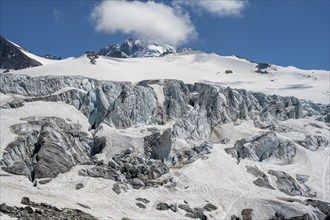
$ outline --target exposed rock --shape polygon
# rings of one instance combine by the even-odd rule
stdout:
[[[185,210],[186,212],[194,214],[194,210],[192,208],[191,209],[189,205],[184,204],[180,204],[179,206],[178,204],[178,208]]]
[[[121,192],[121,188],[119,183],[115,183],[112,188],[112,189],[115,193],[120,194]]]
[[[149,181],[156,179],[169,172],[169,168],[160,160],[148,159],[147,156],[141,154],[130,149],[131,150],[125,150],[120,153],[115,155],[107,164],[100,164],[90,168],[80,170],[79,174],[83,176],[99,177],[107,179],[111,179],[117,181],[121,183],[128,183],[132,185],[134,189],[139,189],[150,183]],[[115,192],[118,193],[119,192],[118,188],[115,188]]]
[[[140,208],[145,209],[146,207],[144,204],[140,203],[134,203]]]
[[[0,211],[4,213],[14,213],[16,209],[17,208],[9,206],[4,203],[3,202],[0,206]]]
[[[0,105],[0,109],[4,109],[17,108],[22,107],[24,105],[24,101],[21,99],[17,99],[13,100],[4,104],[1,107]]]
[[[164,43],[147,40],[136,39],[128,38],[125,42],[120,45],[118,44],[110,44],[103,48],[98,52],[98,54],[104,56],[120,58],[141,57],[159,57],[163,56],[167,54],[179,52],[183,50],[184,49],[177,49],[171,46]]]
[[[303,184],[304,183],[309,179],[309,176],[308,175],[296,174],[296,178],[298,182]]]
[[[168,159],[171,151],[172,140],[171,129],[167,129],[161,134],[158,132],[144,138],[145,152],[146,155],[152,159],[156,159],[160,160],[164,159]]]
[[[30,205],[30,199],[27,197],[22,197],[21,202],[22,204],[26,205]]]
[[[268,69],[271,65],[272,64],[264,63],[260,63],[255,67],[258,69],[254,72],[264,74],[268,74],[268,71],[265,69]]]
[[[157,204],[156,209],[159,210],[164,211],[170,209],[170,206],[166,203],[161,202]]]
[[[24,212],[25,211],[29,214],[31,214],[35,211],[29,206],[27,206],[24,208]]]
[[[226,144],[230,142],[230,139],[228,138],[223,138],[218,142],[221,144]]]
[[[72,219],[93,220],[97,220],[94,217],[80,210],[74,209],[70,209],[66,208],[62,209],[58,209],[57,207],[44,203],[37,203],[30,201],[30,205],[29,205],[25,207],[12,207],[8,206],[4,203],[0,205],[0,213],[5,213],[10,216],[10,217],[15,218],[19,217],[19,219],[43,219],[47,220],[58,219]],[[25,200],[22,197],[22,201]]]
[[[242,217],[243,220],[252,220],[252,213],[253,209],[243,209],[241,213]]]
[[[267,182],[267,180],[263,178],[258,178],[252,182],[254,183],[254,184],[260,187],[267,188],[274,190],[275,188],[271,186],[269,182]]]
[[[311,215],[305,214],[301,216],[292,217],[287,220],[312,220],[312,217],[310,216]]]
[[[148,199],[144,198],[136,198],[136,200],[141,202],[147,204],[150,202]]]
[[[194,209],[195,216],[201,220],[207,220],[207,218],[203,212],[203,209],[195,208]],[[189,214],[188,212],[187,214]]]
[[[305,204],[308,205],[310,205],[318,209],[322,212],[327,216],[329,216],[330,214],[330,203],[328,202],[326,202],[318,200],[311,199],[307,199],[306,201],[305,199]]]
[[[35,60],[29,57],[22,52],[22,50],[24,51],[25,49],[19,47],[6,40],[4,37],[0,36],[0,49],[1,53],[0,58],[0,69],[12,69],[16,70],[23,69],[30,67],[38,66],[42,65],[42,64]]]
[[[211,153],[209,152],[211,151],[209,150],[213,148],[213,143],[209,141],[204,141],[204,142],[199,145],[200,146],[195,146],[193,149],[194,151],[200,155],[207,154]]]
[[[174,211],[172,212],[177,212],[177,205],[175,204],[170,204],[170,207],[169,205],[170,210]]]
[[[88,206],[80,203],[77,203],[78,205],[82,207],[88,209],[92,209]]]
[[[20,136],[6,147],[1,161],[5,166],[2,170],[16,174],[26,175],[33,181],[40,178],[55,177],[60,173],[66,172],[74,165],[84,161],[89,157],[92,146],[90,145],[92,138],[85,133],[80,131],[81,126],[77,124],[68,124],[63,119],[52,117],[45,118],[31,118],[21,119],[27,121],[26,123],[18,124],[11,127],[12,132]]]
[[[231,218],[231,220],[242,220],[240,218],[235,215],[233,215],[229,218]]]
[[[290,163],[296,152],[296,148],[294,144],[288,141],[282,142],[281,143],[275,133],[271,132],[261,134],[257,135],[248,139],[243,139],[236,141],[235,146],[234,144],[234,149],[226,149],[226,151],[236,157],[238,161],[245,158],[256,161],[262,161],[270,159],[274,159],[280,161],[285,164]]]
[[[276,183],[276,187],[281,191],[289,195],[293,196],[297,195],[309,197],[315,197],[316,193],[312,191],[309,187],[303,184],[300,184],[293,178],[288,174],[282,171],[269,170],[268,172],[269,174],[274,176],[277,178]]]
[[[275,217],[279,218],[280,220],[284,220],[285,219],[285,215],[278,211],[275,213]]]
[[[302,141],[298,141],[298,143],[307,149],[314,151],[318,150],[319,147],[324,147],[328,146],[329,143],[327,139],[323,136],[318,135],[312,136],[313,135],[309,135]]]
[[[217,207],[211,203],[207,203],[203,208],[207,211],[213,211],[217,209]]]
[[[186,217],[194,219],[197,219],[199,217],[194,213],[189,213],[189,212],[185,214],[185,218]]]
[[[259,177],[257,179],[253,181],[254,184],[260,187],[272,189],[274,190],[275,188],[270,185],[269,180],[266,174],[257,168],[258,167],[248,166],[247,164],[246,168],[248,173],[249,173],[255,176],[255,177]]]
[[[135,178],[133,180],[132,178],[131,185],[132,185],[134,189],[139,189],[143,187],[145,185],[143,181],[139,179]]]
[[[77,185],[76,183],[76,190],[79,190],[85,187],[84,186],[82,183],[78,183]]]
[[[44,178],[46,179],[42,179],[37,181],[39,185],[40,183],[41,185],[46,184],[52,181],[52,179],[50,178]]]

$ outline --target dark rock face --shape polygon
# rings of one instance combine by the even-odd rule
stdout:
[[[85,187],[84,186],[82,183],[78,183],[76,186],[76,190],[79,190]]]
[[[277,178],[276,183],[276,187],[281,191],[291,196],[300,195],[298,196],[315,197],[316,193],[312,191],[309,187],[303,184],[299,184],[295,179],[288,174],[282,171],[269,170],[268,172],[269,174],[274,176]]]
[[[298,141],[298,143],[307,149],[314,151],[318,150],[319,147],[324,147],[328,146],[329,142],[328,141],[324,136],[317,135],[311,136],[313,135],[309,135],[302,141]]]
[[[257,135],[248,139],[238,140],[235,144],[233,149],[227,149],[227,152],[230,153],[239,160],[245,158],[256,161],[263,161],[272,158],[281,161],[286,164],[291,162],[292,158],[296,155],[296,148],[294,143],[286,141],[287,142],[280,142],[280,141],[274,132],[268,132],[261,134]]]
[[[136,205],[140,208],[145,209],[146,207],[147,206],[141,203],[136,203]]]
[[[163,202],[159,203],[158,203],[156,207],[157,211],[158,210],[164,211],[170,209],[170,206],[166,203],[161,203]]]
[[[168,173],[169,169],[161,160],[157,160],[151,159],[144,155],[137,153],[132,150],[126,150],[121,153],[114,156],[111,161],[107,164],[103,164],[101,163],[91,168],[81,170],[79,174],[84,176],[99,177],[107,179],[111,179],[119,182],[124,184],[128,183],[135,189],[140,189],[146,186],[152,186],[157,183],[151,181],[158,178],[167,173]],[[121,191],[121,185],[117,185],[113,189],[118,195]]]
[[[149,42],[142,40],[133,40],[132,38],[128,38],[123,44],[119,45],[120,44],[116,44],[114,45],[110,44],[105,48],[101,48],[98,53],[99,55],[118,58],[141,57],[159,57],[172,53],[176,53],[177,50],[173,47],[162,43],[153,42]]]
[[[150,201],[148,199],[144,198],[136,198],[136,200],[141,202],[145,204],[148,204]]]
[[[217,207],[211,203],[207,203],[203,208],[204,210],[209,211],[213,211],[217,209]]]
[[[161,134],[157,132],[149,136],[146,136],[144,139],[145,150],[145,154],[151,158],[152,159],[161,160],[165,159],[166,160],[168,159],[171,151],[172,141],[172,132],[170,128],[168,128]]]
[[[9,206],[4,203],[0,205],[0,214],[4,213],[14,218],[25,219],[43,219],[47,220],[58,219],[72,219],[92,220],[96,220],[96,218],[80,210],[76,209],[70,209],[66,208],[62,209],[58,209],[57,207],[44,203],[36,203],[29,200],[29,205],[25,207],[15,207]],[[27,199],[22,199],[23,202]],[[25,198],[29,199],[26,196]]]
[[[243,209],[241,213],[243,220],[252,220],[252,215],[253,209]]]
[[[81,126],[77,124],[70,124],[59,118],[52,117],[48,118],[25,118],[26,123],[18,124],[11,127],[12,132],[18,135],[17,139],[6,147],[1,162],[4,165],[3,170],[11,173],[28,176],[33,181],[40,178],[55,177],[60,173],[66,172],[73,166],[86,160],[89,158],[92,147],[93,139],[88,135],[80,131]]]
[[[0,37],[0,69],[12,69],[17,70],[42,65],[42,64],[35,60],[30,58],[24,54],[21,50],[23,50],[23,49],[16,46],[1,36]]]
[[[266,69],[272,66],[271,65],[271,64],[264,63],[260,63],[256,66],[257,70],[254,72],[264,74],[268,74],[267,70]]]
[[[298,182],[303,184],[304,183],[309,179],[309,176],[308,175],[296,174],[296,178]]]
[[[253,181],[254,184],[260,187],[268,188],[273,190],[275,189],[269,182],[269,180],[266,174],[260,170],[256,167],[248,166],[246,166],[247,172],[255,176],[255,177],[259,177],[257,179]]]
[[[328,202],[321,201],[319,200],[311,199],[307,199],[306,201],[305,199],[305,204],[308,205],[310,205],[318,209],[322,212],[327,216],[330,216],[330,203]]]

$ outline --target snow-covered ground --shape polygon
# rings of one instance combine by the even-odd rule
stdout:
[[[253,213],[254,219],[261,219],[270,218],[277,211],[285,209],[286,217],[301,215],[307,213],[313,215],[314,208],[296,202],[289,205],[278,198],[288,198],[289,196],[277,190],[271,190],[259,187],[251,183],[257,178],[246,172],[245,165],[256,166],[266,173],[270,169],[285,171],[293,177],[296,173],[310,175],[307,185],[317,192],[317,199],[329,201],[330,189],[329,166],[330,154],[329,147],[313,152],[298,145],[297,154],[292,164],[282,166],[261,162],[255,162],[243,159],[238,165],[236,159],[226,153],[224,149],[233,145],[236,140],[256,134],[261,130],[254,127],[252,121],[241,121],[241,125],[227,124],[223,126],[224,134],[231,139],[231,143],[226,145],[218,144],[214,145],[213,151],[206,160],[199,160],[180,169],[171,169],[167,176],[171,176],[178,185],[174,188],[163,187],[138,190],[131,189],[124,193],[117,195],[112,189],[114,181],[101,178],[95,178],[79,176],[78,171],[86,166],[76,166],[68,173],[60,174],[49,183],[35,187],[26,177],[13,175],[1,176],[0,203],[4,202],[9,205],[21,206],[20,199],[24,196],[28,196],[32,201],[49,203],[60,208],[66,207],[80,209],[101,219],[120,219],[124,217],[130,217],[134,219],[184,219],[185,212],[179,208],[177,213],[170,211],[158,211],[155,207],[160,202],[183,204],[185,199],[191,207],[202,207],[210,202],[219,208],[215,211],[208,213],[209,219],[229,219],[231,215],[238,215],[242,209],[253,207]],[[71,106],[61,103],[34,102],[28,103],[14,111],[8,110],[1,110],[1,132],[6,131],[5,127],[19,123],[18,118],[34,116],[52,116],[61,117],[71,121],[79,123],[83,126],[82,130],[88,132],[87,128],[86,119],[80,112]],[[281,122],[287,126],[291,126],[293,130],[285,134],[285,138],[293,140],[302,140],[305,135],[317,132],[329,138],[329,129],[320,122],[318,127],[310,126],[311,122],[316,123],[311,119],[300,119]],[[129,134],[138,141],[137,135],[142,128],[138,127],[118,131]],[[142,209],[136,206],[136,198],[146,198],[151,201],[146,205],[146,209]],[[2,147],[14,139],[9,133],[2,133],[1,142]],[[103,124],[105,136],[107,132],[114,138],[115,132],[111,132],[107,125]],[[77,183],[83,183],[84,188],[79,190],[74,189]],[[295,199],[305,200],[306,197],[294,196]],[[78,203],[88,206],[90,209],[81,207]],[[0,174],[8,174],[0,170]],[[274,185],[275,179],[270,181]]]
[[[126,217],[137,219],[185,219],[185,212],[179,208],[177,213],[170,211],[160,211],[155,208],[158,202],[184,204],[184,200],[192,207],[202,207],[209,202],[217,206],[217,210],[206,213],[210,219],[230,219],[230,215],[239,215],[243,209],[252,207],[254,219],[265,219],[273,217],[276,211],[284,210],[287,218],[308,213],[315,219],[312,206],[307,206],[298,202],[288,203],[277,198],[291,198],[304,200],[308,198],[297,196],[291,197],[279,191],[258,187],[252,183],[257,178],[246,171],[246,165],[255,166],[266,173],[271,169],[284,171],[291,175],[302,174],[310,176],[305,184],[318,194],[316,199],[330,202],[330,149],[328,145],[316,151],[308,150],[297,144],[297,153],[291,164],[283,165],[244,160],[237,164],[237,159],[225,152],[225,148],[233,147],[236,140],[255,135],[262,130],[255,127],[252,120],[243,120],[235,123],[228,123],[221,126],[223,136],[231,139],[229,144],[215,144],[211,153],[206,160],[200,159],[179,169],[174,167],[166,176],[173,177],[176,187],[158,187],[139,190],[131,189],[118,195],[112,189],[114,181],[101,178],[95,178],[78,175],[79,170],[88,167],[80,165],[74,167],[67,173],[60,174],[49,183],[34,187],[27,177],[10,174],[1,170],[0,203],[19,206],[21,198],[25,196],[36,202],[45,202],[61,208],[73,208],[80,209],[102,219],[119,219]],[[267,69],[269,74],[255,73],[257,64],[232,56],[228,57],[198,52],[188,52],[181,54],[172,54],[161,57],[119,59],[104,57],[98,58],[94,66],[85,55],[78,58],[72,58],[60,61],[52,61],[38,57],[25,51],[25,53],[45,65],[11,72],[5,74],[23,74],[31,76],[52,75],[79,75],[101,80],[138,82],[149,79],[177,79],[188,83],[203,82],[252,91],[285,96],[292,96],[329,105],[329,71],[317,70],[302,70],[292,67],[282,67],[273,65]],[[1,124],[0,155],[4,152],[6,146],[17,137],[11,132],[10,126],[23,123],[22,118],[35,116],[42,117],[58,117],[73,123],[82,124],[82,131],[89,133],[88,119],[74,107],[62,102],[37,102],[25,102],[23,107],[8,109],[0,109]],[[106,136],[114,148],[105,149],[99,157],[112,155],[119,152],[131,143],[143,149],[143,139],[148,129],[148,125],[135,126],[127,129],[114,129],[103,123],[103,129],[98,135]],[[278,122],[291,129],[287,132],[278,134],[279,138],[302,142],[307,135],[322,135],[329,141],[329,128],[324,122],[320,122],[311,117]],[[156,95],[158,108],[163,108],[165,98],[162,87],[158,85],[152,85]],[[18,97],[17,95],[0,93],[0,105]],[[143,210],[135,205],[137,198],[146,198],[150,201]],[[152,125],[160,130],[172,126],[171,121],[164,125]],[[79,190],[74,189],[79,182],[85,187]],[[269,183],[274,186],[276,180],[273,176]],[[90,209],[82,207],[78,203],[88,206]],[[59,93],[71,88],[65,88]]]
[[[299,98],[326,104],[330,104],[330,72],[322,70],[301,70],[294,67],[284,67],[272,65],[268,70],[269,74],[265,74],[255,73],[257,64],[232,56],[227,57],[214,54],[207,54],[199,52],[187,52],[182,54],[171,54],[164,57],[134,58],[123,59],[103,57],[98,58],[95,65],[91,64],[89,59],[84,55],[78,58],[65,60],[42,66],[16,71],[11,73],[24,74],[32,76],[47,75],[80,75],[101,80],[120,81],[127,81],[136,82],[148,79],[177,79],[189,83],[202,82],[219,84],[225,86],[270,94],[275,94],[285,96],[295,96]],[[230,70],[234,73],[225,74],[226,70]]]

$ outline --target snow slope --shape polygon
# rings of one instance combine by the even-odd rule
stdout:
[[[24,52],[24,54],[32,59],[36,60],[37,61],[43,65],[53,64],[56,63],[57,63],[61,60],[54,60],[48,59],[41,57],[29,52],[25,49],[17,44],[11,41],[7,40],[8,41],[20,49],[23,54]]]
[[[225,57],[214,54],[207,54],[199,52],[187,52],[182,54],[173,54],[158,58],[153,57],[145,58],[130,58],[124,59],[101,57],[96,60],[96,64],[92,65],[89,59],[84,55],[78,58],[65,60],[59,62],[53,61],[48,65],[16,71],[17,74],[24,74],[32,76],[47,75],[80,75],[102,80],[119,81],[128,81],[135,82],[148,79],[178,79],[188,83],[202,82],[219,84],[225,86],[270,94],[275,94],[285,96],[295,96],[302,99],[311,100],[318,103],[330,104],[329,79],[329,71],[319,70],[301,70],[294,67],[284,67],[272,65],[272,67],[268,74],[255,73],[257,64],[232,56]],[[231,70],[233,73],[225,74],[226,70]]]
[[[291,163],[285,165],[247,160],[237,163],[237,159],[226,152],[225,148],[233,147],[236,141],[253,136],[268,129],[257,128],[252,119],[239,120],[218,125],[222,136],[231,140],[226,144],[215,143],[207,159],[201,159],[181,167],[171,167],[170,172],[160,178],[173,178],[175,186],[148,187],[138,190],[129,185],[129,190],[118,195],[111,189],[116,181],[79,175],[79,171],[92,165],[76,165],[68,173],[61,173],[46,184],[38,184],[36,188],[27,177],[8,173],[0,169],[0,204],[4,203],[21,207],[21,198],[25,196],[36,202],[45,202],[60,208],[73,208],[82,210],[100,219],[121,219],[125,217],[136,219],[188,219],[181,208],[177,212],[156,210],[156,205],[160,202],[180,204],[188,203],[190,207],[199,208],[210,202],[218,208],[214,211],[205,213],[209,219],[229,219],[233,215],[240,215],[242,209],[253,208],[253,219],[269,219],[278,211],[284,212],[287,218],[308,213],[315,220],[317,209],[299,202],[285,202],[281,198],[304,201],[309,197],[290,196],[278,190],[272,190],[256,186],[253,182],[257,178],[246,171],[246,165],[255,166],[265,173],[270,169],[284,171],[293,177],[297,174],[308,175],[307,186],[317,193],[316,199],[330,202],[330,151],[329,144],[314,152],[296,144],[296,154]],[[46,65],[5,73],[8,74],[23,74],[31,76],[62,75],[79,75],[101,80],[137,82],[148,79],[178,79],[188,83],[203,82],[270,94],[276,94],[284,96],[295,96],[299,98],[329,104],[329,71],[317,70],[302,70],[292,67],[270,66],[267,70],[269,74],[255,73],[257,64],[232,56],[227,57],[191,51],[180,54],[171,54],[163,57],[131,58],[123,59],[103,57],[98,58],[94,66],[85,55],[78,58],[55,61],[43,59],[25,51],[27,55]],[[63,102],[48,101],[25,102],[17,108],[0,109],[0,155],[2,155],[9,143],[13,142],[18,136],[11,131],[10,127],[23,122],[22,118],[33,117],[58,117],[70,122],[82,124],[82,131],[92,135],[94,131],[89,130],[88,118],[74,107]],[[103,123],[98,134],[107,138],[107,148],[95,156],[99,159],[108,158],[131,146],[136,147],[138,152],[144,152],[144,137],[151,134],[153,129],[163,130],[173,127],[176,119],[172,119],[163,124],[139,124],[126,129],[116,129]],[[296,142],[303,141],[307,135],[323,135],[326,140],[330,139],[329,126],[324,122],[317,121],[315,116],[301,119],[292,119],[276,122],[278,127],[282,126],[288,130],[278,133],[279,137]],[[165,97],[163,87],[156,84],[151,86],[157,98],[157,107],[164,109]],[[0,93],[0,105],[19,99],[20,95]],[[145,209],[138,208],[136,198],[145,198],[150,200]],[[186,140],[177,139],[176,146],[187,145]],[[276,178],[268,175],[271,186],[276,186]],[[73,88],[67,87],[53,94],[60,94]],[[77,183],[82,183],[85,187],[76,191]],[[1,220],[7,216],[0,216]]]
[[[83,210],[101,219],[120,219],[124,217],[129,217],[135,219],[184,219],[185,212],[179,208],[177,213],[170,211],[160,211],[155,208],[158,202],[184,204],[184,199],[192,207],[201,207],[210,202],[219,208],[208,214],[209,219],[230,219],[230,215],[239,214],[243,208],[254,207],[254,219],[263,219],[270,218],[276,211],[285,209],[286,216],[290,217],[308,213],[316,219],[313,213],[314,208],[297,202],[291,203],[284,202],[278,198],[291,198],[278,190],[271,190],[258,187],[251,182],[257,178],[246,172],[246,165],[255,166],[264,171],[271,169],[282,170],[293,176],[297,173],[311,175],[307,183],[318,194],[318,198],[329,202],[330,188],[329,167],[330,151],[328,147],[316,152],[308,151],[302,147],[298,147],[298,153],[293,163],[285,166],[279,166],[261,162],[244,160],[238,165],[235,159],[223,150],[229,145],[216,144],[212,152],[207,160],[199,160],[180,169],[171,169],[167,176],[172,176],[177,184],[175,189],[166,187],[152,188],[141,190],[130,189],[126,192],[118,195],[111,189],[114,181],[101,178],[95,178],[79,176],[77,172],[87,166],[74,166],[70,172],[60,174],[49,183],[35,187],[26,177],[9,174],[0,170],[1,177],[0,198],[0,203],[4,202],[9,205],[21,206],[20,199],[24,196],[28,196],[32,201],[49,203],[60,208],[70,207]],[[85,118],[77,109],[63,103],[35,102],[33,103],[26,103],[24,107],[18,109],[14,113],[9,110],[2,110],[1,118],[2,126],[9,126],[18,123],[17,116],[21,118],[33,116],[53,116],[65,118],[71,121],[81,123],[84,131],[88,132]],[[261,130],[255,128],[252,121],[242,121],[241,125],[227,124],[223,126],[224,134],[231,139],[232,144],[238,139],[253,135]],[[297,131],[303,130],[305,134],[321,133],[329,138],[328,128],[323,127],[321,122],[319,128],[311,126],[305,127],[314,120],[310,119],[300,119],[282,122],[289,126],[294,126],[294,130],[285,134],[287,138],[297,139]],[[150,202],[145,209],[137,208],[135,198],[147,198]],[[121,130],[121,132],[138,133],[142,136],[139,127]],[[2,144],[11,141],[13,137],[6,134],[1,141]],[[84,183],[84,188],[80,190],[74,190],[77,183]],[[306,197],[294,196],[295,199],[306,199]],[[103,124],[105,131],[110,129],[107,125]],[[91,208],[82,208],[78,203],[82,204]],[[111,132],[111,136],[116,134]]]

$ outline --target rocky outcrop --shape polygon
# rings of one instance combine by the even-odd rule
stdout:
[[[324,147],[328,146],[329,142],[328,141],[324,136],[318,135],[307,135],[303,141],[299,141],[297,142],[305,148],[314,151],[318,150],[319,147]]]
[[[274,132],[267,132],[252,137],[248,139],[242,139],[235,142],[234,148],[225,149],[226,151],[238,159],[238,163],[240,159],[248,159],[256,161],[260,161],[275,160],[278,162],[286,164],[291,163],[292,158],[296,155],[296,148],[293,142],[287,141],[280,141],[277,136]]]
[[[2,213],[8,215],[13,218],[24,219],[43,219],[47,220],[58,219],[69,219],[96,220],[96,218],[89,214],[77,209],[71,209],[67,208],[61,209],[46,203],[38,203],[31,201],[27,197],[23,197],[22,204],[27,205],[24,207],[9,206],[4,203],[0,205],[0,217]]]
[[[158,57],[163,56],[167,54],[174,53],[176,53],[177,49],[173,47],[164,43],[159,42],[155,42],[144,40],[136,39],[138,40],[133,40],[132,38],[128,38],[125,42],[120,45],[118,44],[110,44],[104,48],[101,48],[98,53],[100,55],[104,56],[120,58],[141,57]],[[183,50],[182,49],[177,51],[179,52]]]
[[[156,179],[169,172],[169,168],[159,159],[156,160],[136,152],[132,148],[128,148],[128,149],[119,154],[115,155],[106,165],[101,161],[95,162],[95,166],[87,169],[82,169],[78,174],[85,176],[98,177],[107,179],[111,179],[123,184],[129,184],[135,189],[139,189],[145,186],[152,186],[158,183],[151,180]],[[119,184],[117,188],[113,190],[120,193],[121,192]]]
[[[168,160],[170,155],[172,143],[172,133],[171,129],[167,129],[161,134],[157,132],[151,135],[144,138],[144,147],[145,153],[148,158],[159,160]]]
[[[42,65],[42,64],[35,60],[29,57],[22,52],[23,49],[13,44],[4,38],[4,37],[0,36],[0,69],[5,69],[9,70],[12,69],[16,70],[23,69],[31,67],[38,66]]]
[[[16,174],[28,176],[32,181],[35,179],[50,177],[55,177],[60,173],[67,172],[70,168],[76,164],[89,160],[93,147],[93,138],[86,133],[80,131],[82,125],[68,123],[62,119],[54,117],[47,118],[24,118],[25,123],[14,125],[11,128],[12,132],[18,135],[17,139],[6,147],[1,162],[5,171]]]
[[[300,195],[298,196],[315,197],[316,193],[312,191],[309,187],[304,184],[300,183],[297,181],[295,179],[285,172],[281,171],[270,170],[267,172],[271,175],[276,177],[276,187],[281,191],[291,196]]]
[[[246,166],[247,172],[258,178],[252,182],[259,187],[262,187],[274,190],[275,188],[269,183],[269,179],[265,173],[256,167],[250,166]]]
[[[323,201],[319,200],[311,199],[307,199],[306,201],[305,199],[305,204],[308,205],[310,205],[318,209],[328,217],[330,217],[330,203],[328,202]]]

